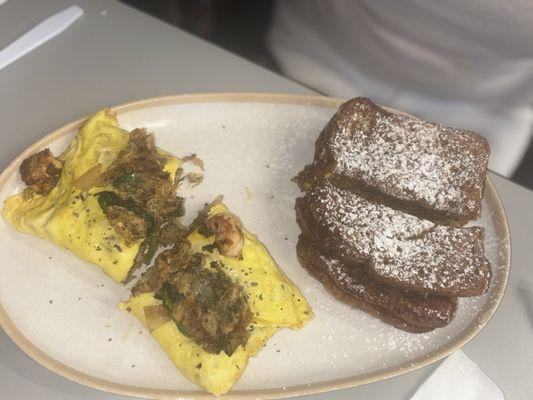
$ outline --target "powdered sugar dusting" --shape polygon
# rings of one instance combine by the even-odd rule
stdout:
[[[334,258],[315,254],[313,250],[308,247],[300,250],[308,254],[307,257],[318,257],[319,263],[313,268],[324,269],[339,290],[353,298],[355,307],[367,307],[378,312],[386,319],[392,318],[397,320],[401,320],[407,325],[417,325],[422,323],[429,327],[437,327],[449,323],[455,314],[456,306],[454,299],[446,297],[421,295],[383,285],[376,282],[368,276],[363,265],[348,265]],[[305,260],[305,254],[300,255]]]
[[[401,200],[416,202],[429,209],[439,211],[449,215],[468,219],[478,217],[489,153],[487,142],[480,136],[470,132],[444,127],[438,124],[418,120],[413,117],[402,114],[393,114],[379,108],[367,99],[355,99],[342,106],[334,118],[336,122],[332,126],[328,140],[328,150],[335,165],[332,173],[342,178],[359,180],[369,187]]]
[[[358,259],[369,264],[370,268],[378,275],[398,283],[405,287],[415,287],[437,292],[448,293],[477,290],[485,285],[488,278],[483,255],[483,231],[480,227],[456,228],[439,225],[364,199],[352,193],[335,187],[325,181],[313,189],[308,195],[310,211],[320,228],[326,231],[325,238],[326,245],[332,247],[342,255]]]
[[[320,258],[322,262],[326,265],[328,272],[330,276],[334,276],[336,281],[338,285],[344,288],[353,293],[356,293],[360,296],[364,296],[366,292],[366,289],[364,285],[358,283],[356,279],[348,273],[347,267],[335,259],[328,258],[321,254]]]

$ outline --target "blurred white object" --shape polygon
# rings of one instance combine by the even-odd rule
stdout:
[[[459,128],[476,131],[489,139],[492,152],[489,167],[500,174],[511,175],[526,151],[531,136],[533,119],[533,42],[531,38],[533,34],[533,3],[529,0],[442,0],[437,2],[422,0],[382,0],[378,1],[366,0],[291,0],[279,2],[269,38],[269,44],[283,71],[293,78],[330,95],[348,98],[360,95],[368,96],[376,102],[402,110],[423,118]]]
[[[410,400],[504,400],[504,395],[500,388],[479,368],[477,364],[470,360],[462,350],[458,350],[447,358],[430,376],[419,388]]]
[[[0,0],[0,6],[7,2],[7,0]]]
[[[44,20],[20,37],[0,51],[0,70],[23,56],[44,43],[62,32],[76,20],[83,15],[83,10],[77,6],[72,6]]]

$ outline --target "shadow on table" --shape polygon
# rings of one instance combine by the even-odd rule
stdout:
[[[48,370],[30,358],[17,347],[5,333],[4,331],[0,329],[0,355],[1,353],[0,363],[6,370],[10,371],[19,376],[27,382],[27,386],[36,386],[32,389],[25,387],[26,392],[31,399],[38,395],[46,398],[63,399],[82,399],[86,400],[97,399],[101,399],[105,396],[102,392],[96,391],[63,378]],[[10,387],[7,379],[0,392],[6,394],[4,390],[11,395],[14,395],[14,389]],[[115,397],[109,394],[105,399],[123,399],[123,397]]]
[[[519,282],[517,291],[518,295],[517,297],[524,307],[526,312],[528,316],[529,321],[533,329],[533,284],[524,280],[520,280]]]

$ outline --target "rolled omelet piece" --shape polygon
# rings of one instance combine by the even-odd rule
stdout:
[[[243,228],[242,258],[224,256],[214,247],[215,236],[205,236],[196,229],[187,236],[193,253],[202,253],[205,258],[204,268],[210,268],[211,262],[221,262],[224,266],[224,272],[233,280],[239,283],[245,291],[248,305],[252,314],[252,321],[250,325],[250,335],[245,345],[240,345],[230,356],[223,351],[216,354],[208,352],[192,338],[188,337],[183,334],[174,320],[166,320],[161,325],[147,322],[145,307],[161,305],[161,301],[155,298],[153,292],[138,294],[119,306],[124,310],[133,313],[148,330],[175,366],[179,370],[190,380],[215,395],[224,394],[233,386],[243,373],[247,365],[249,357],[256,355],[274,333],[283,328],[300,329],[314,316],[308,303],[300,291],[288,278],[278,266],[263,244],[251,233]],[[208,211],[209,216],[228,213],[228,209],[221,203],[214,203]]]
[[[89,117],[83,124],[67,148],[58,158],[63,164],[58,183],[51,191],[44,195],[36,194],[29,196],[23,192],[7,198],[1,215],[17,230],[34,235],[53,242],[69,250],[77,256],[98,266],[115,281],[120,282],[126,278],[137,256],[142,240],[127,245],[123,238],[112,228],[99,204],[97,194],[105,190],[114,191],[112,187],[100,186],[96,183],[91,188],[83,188],[84,182],[89,178],[96,182],[98,176],[105,172],[128,143],[129,133],[119,127],[116,116],[110,109],[104,109]],[[181,161],[169,155],[164,169],[169,173],[169,179],[173,180]]]

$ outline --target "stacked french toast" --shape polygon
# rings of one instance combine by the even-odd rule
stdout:
[[[305,195],[296,200],[297,221],[301,229],[297,250],[300,263],[312,275],[337,299],[362,310],[400,329],[411,332],[426,332],[450,324],[456,312],[458,297],[479,296],[488,290],[491,277],[491,267],[484,255],[484,229],[469,223],[479,218],[490,150],[487,141],[478,134],[419,120],[412,116],[384,109],[366,98],[355,98],[343,104],[322,131],[316,143],[314,161],[294,178]]]

